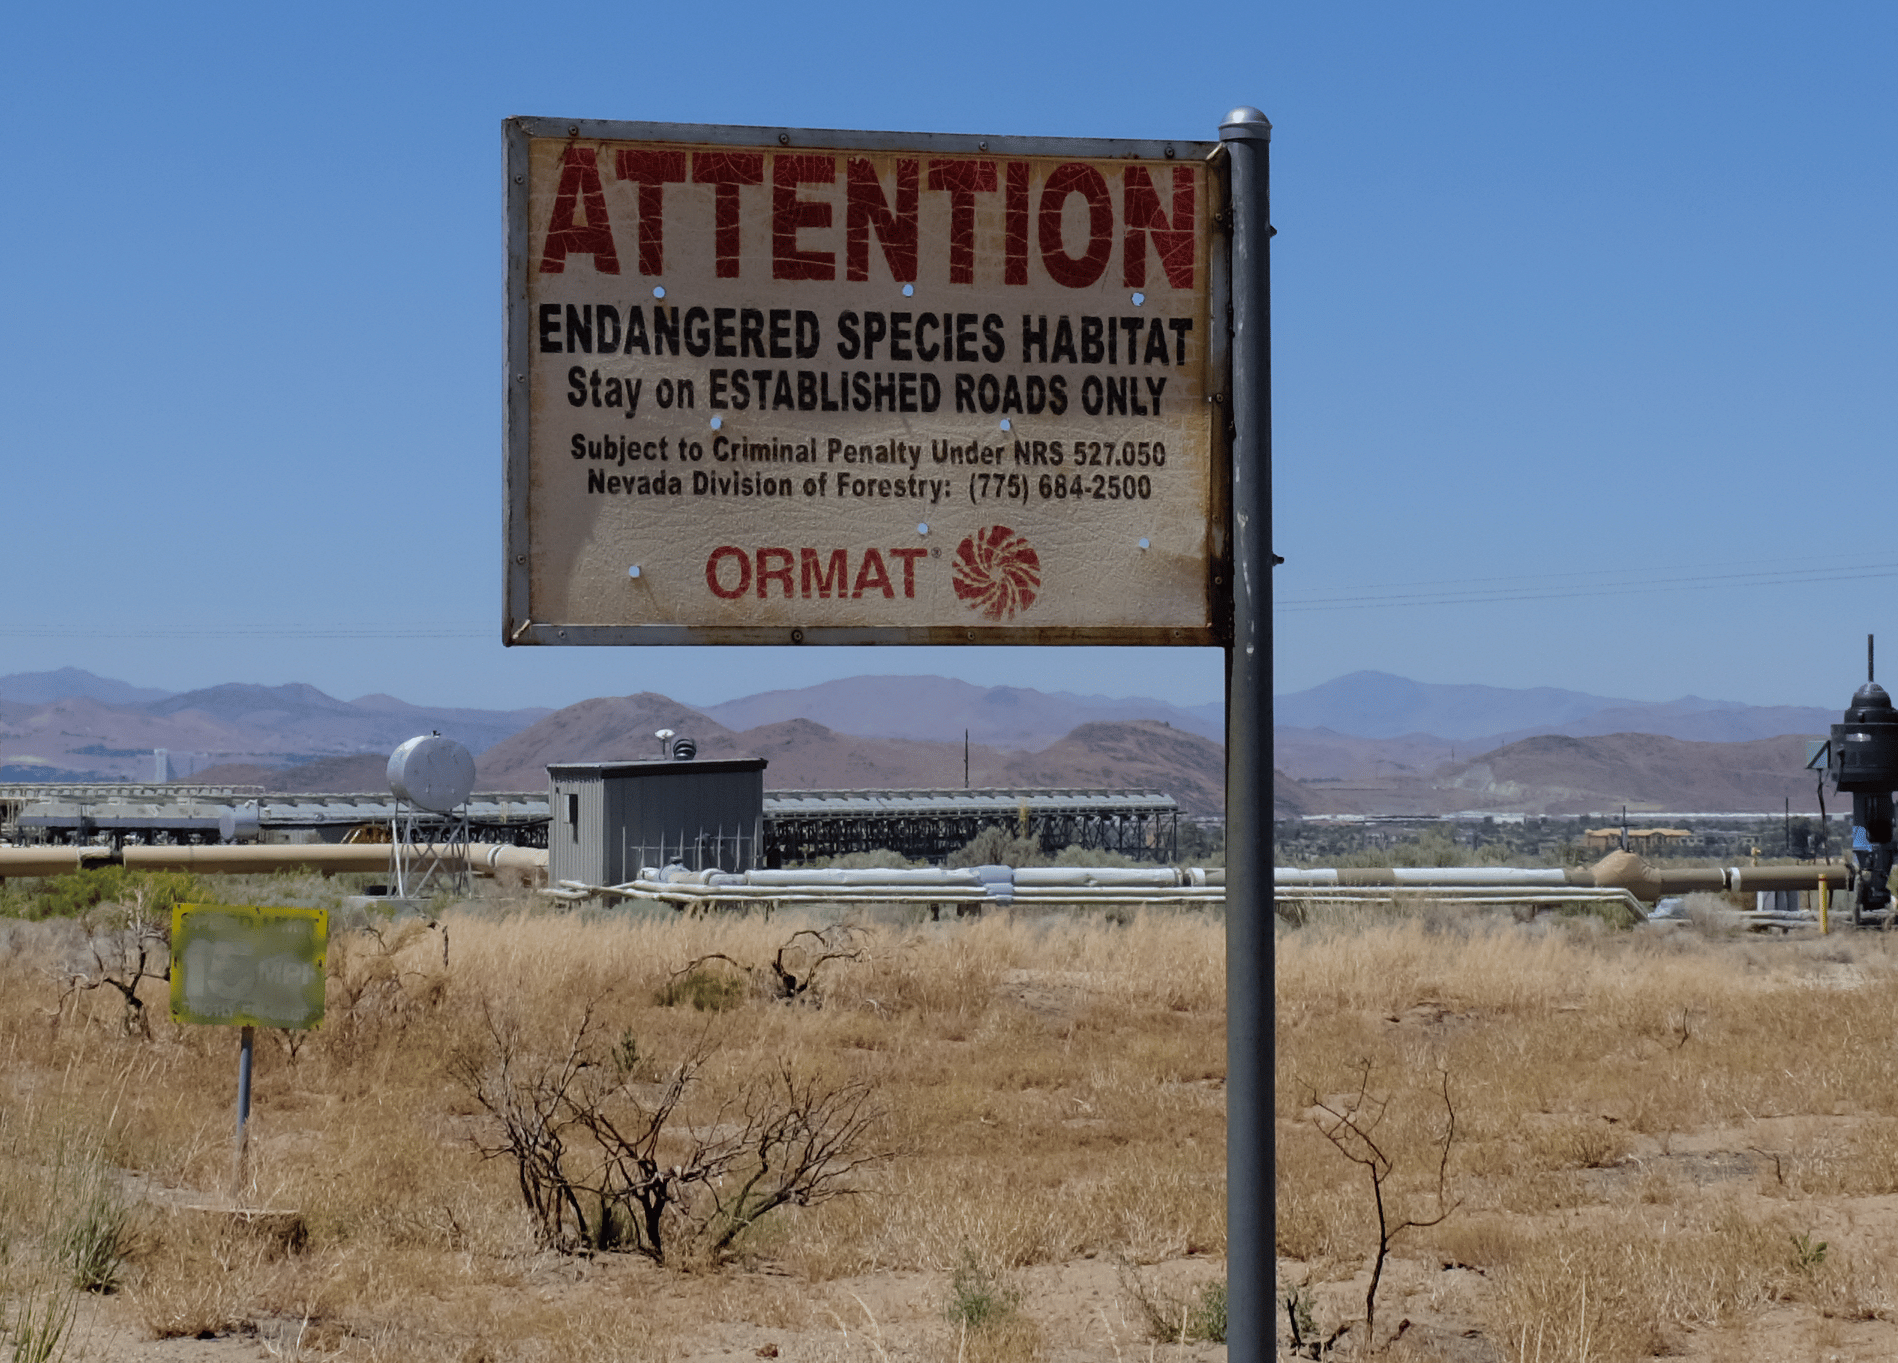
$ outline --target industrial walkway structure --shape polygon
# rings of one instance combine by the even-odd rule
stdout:
[[[909,859],[939,863],[990,827],[1032,840],[1049,856],[1069,846],[1120,853],[1138,861],[1169,863],[1177,856],[1179,808],[1171,796],[1153,790],[983,788],[961,789],[772,791],[766,793],[764,818],[767,858],[773,865],[886,849]]]
[[[940,862],[991,826],[1034,841],[1049,856],[1069,846],[1120,853],[1138,861],[1166,864],[1177,857],[1179,808],[1171,796],[1152,790],[997,788],[989,789],[821,790],[768,792],[764,795],[761,860],[774,865],[883,849],[910,859]],[[97,783],[0,785],[0,838],[22,845],[190,846],[290,837],[319,844],[385,838],[397,811],[390,793],[266,793],[259,787]],[[549,844],[550,797],[544,792],[475,792],[467,806],[472,841],[544,848]],[[416,836],[428,841],[449,821],[421,815]]]

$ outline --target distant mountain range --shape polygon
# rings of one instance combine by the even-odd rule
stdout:
[[[378,694],[343,702],[304,683],[273,687],[236,683],[182,693],[154,692],[73,669],[0,677],[0,780],[153,780],[155,773],[154,749],[168,750],[173,776],[191,775],[208,766],[237,763],[266,768],[293,766],[316,758],[388,751],[416,733],[439,731],[480,752],[551,713],[543,707],[504,711],[420,707]]]
[[[1629,732],[1650,733],[1703,742],[1740,742],[1790,733],[1823,733],[1843,712],[1812,707],[1757,706],[1690,696],[1667,702],[1641,702],[1550,688],[1510,689],[1476,685],[1425,684],[1382,672],[1363,671],[1343,676],[1304,691],[1275,697],[1274,722],[1279,728],[1332,731],[1337,734],[1376,739],[1414,738],[1456,742],[1466,751],[1479,751],[1538,734],[1597,735]]]
[[[0,677],[0,700],[32,704],[44,704],[67,698],[85,698],[111,705],[129,705],[163,699],[174,694],[160,689],[137,687],[124,682],[100,677],[82,669],[67,667],[52,672],[18,673]]]
[[[238,682],[174,694],[70,669],[0,677],[0,780],[152,780],[154,748],[171,751],[174,776],[310,790],[380,789],[387,753],[405,738],[435,729],[471,748],[485,789],[541,789],[549,761],[638,759],[657,755],[656,729],[692,734],[703,757],[766,756],[770,789],[961,786],[966,734],[972,785],[1151,786],[1170,791],[1192,813],[1223,807],[1223,707],[977,685],[935,676],[863,676],[695,707],[655,693],[593,699],[560,709],[482,710],[419,706],[380,693],[345,702],[304,684],[265,686]],[[1690,697],[1655,704],[1562,690],[1437,685],[1363,671],[1275,700],[1279,804],[1288,813],[1430,813],[1467,809],[1573,812],[1618,808],[1769,809],[1813,800],[1799,736],[1822,734],[1838,714],[1821,708],[1755,706]]]
[[[661,694],[646,693],[579,702],[496,745],[477,760],[478,783],[486,790],[543,788],[548,764],[567,761],[641,760],[657,756],[655,729],[670,728],[696,739],[700,758],[764,757],[767,790],[953,788],[965,785],[964,743],[904,738],[873,738],[840,733],[808,718],[784,719],[736,731]],[[1171,794],[1189,814],[1217,814],[1224,806],[1224,749],[1202,736],[1149,719],[1083,722],[1037,752],[970,742],[966,782],[975,787],[1153,788]]]
[[[699,709],[725,726],[741,730],[792,719],[808,719],[836,731],[869,737],[898,738],[960,743],[966,730],[974,741],[1001,747],[1035,750],[1051,745],[1082,722],[1150,720],[1223,743],[1224,733],[1223,705],[1214,703],[1184,708],[1146,697],[1120,698],[1008,687],[980,687],[960,680],[931,676],[858,676],[794,690],[771,691]]]
[[[388,751],[414,734],[436,730],[478,753],[479,780],[486,789],[542,789],[549,761],[643,759],[657,754],[654,730],[670,728],[697,738],[701,757],[764,755],[773,788],[954,787],[964,783],[964,732],[969,736],[967,779],[976,785],[1160,786],[1196,812],[1214,812],[1224,801],[1219,706],[1176,707],[1160,701],[993,688],[932,676],[855,678],[696,709],[655,693],[594,699],[560,710],[489,711],[416,706],[382,694],[342,701],[304,683],[275,686],[234,683],[174,694],[138,688],[73,669],[0,678],[0,780],[153,780],[155,749],[168,749],[173,777],[314,791],[380,789]]]
[[[1612,810],[1745,811],[1816,810],[1815,777],[1804,769],[1804,737],[1824,735],[1841,712],[1813,707],[1768,707],[1689,696],[1670,702],[1641,702],[1550,688],[1518,689],[1427,684],[1379,672],[1358,672],[1275,700],[1275,747],[1281,808],[1301,813],[1430,814],[1468,810],[1579,814]]]

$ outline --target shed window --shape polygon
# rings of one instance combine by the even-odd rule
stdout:
[[[569,826],[571,840],[576,843],[579,841],[578,831],[579,813],[579,797],[577,793],[568,793],[566,797],[567,811],[566,815]]]

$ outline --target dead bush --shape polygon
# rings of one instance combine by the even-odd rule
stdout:
[[[700,1092],[712,1046],[702,1039],[677,1062],[666,1066],[644,1058],[630,1033],[608,1046],[594,1006],[587,1007],[565,1041],[548,1051],[532,1048],[520,1028],[486,1011],[486,1044],[456,1057],[451,1068],[455,1077],[498,1127],[498,1138],[478,1143],[484,1157],[509,1157],[516,1167],[519,1189],[543,1247],[562,1251],[627,1250],[662,1264],[686,1258],[718,1263],[732,1257],[746,1231],[779,1207],[813,1206],[857,1191],[855,1176],[890,1156],[874,1142],[884,1115],[868,1082],[836,1082],[798,1075],[788,1065],[749,1079],[720,1101]],[[687,1105],[699,1107],[699,1121],[688,1120]]]
[[[721,951],[700,956],[673,973],[659,993],[658,1002],[668,1007],[688,1002],[698,1011],[722,1011],[739,1003],[747,992],[755,992],[782,1002],[817,1001],[814,988],[819,970],[831,961],[861,961],[860,930],[845,923],[818,929],[802,929],[794,933],[763,966],[746,964]],[[714,962],[721,963],[725,971],[713,967]]]
[[[80,920],[87,936],[83,951],[91,962],[65,970],[62,1003],[80,992],[109,987],[123,1000],[121,1027],[125,1034],[151,1038],[151,1026],[138,988],[145,981],[170,981],[171,906],[161,889],[146,882],[127,883],[122,900],[104,903],[85,911]]]

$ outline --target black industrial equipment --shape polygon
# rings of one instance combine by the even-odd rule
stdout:
[[[1841,723],[1831,726],[1828,767],[1837,791],[1852,794],[1855,874],[1853,919],[1860,924],[1873,915],[1889,915],[1891,897],[1887,884],[1894,860],[1894,790],[1898,790],[1898,714],[1888,693],[1873,680],[1873,640],[1867,636],[1867,682],[1856,691]]]

